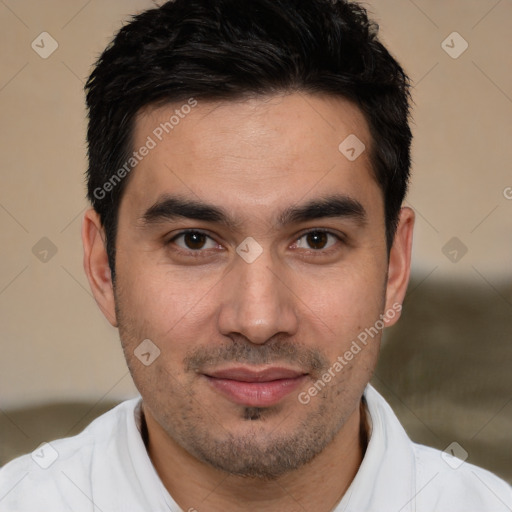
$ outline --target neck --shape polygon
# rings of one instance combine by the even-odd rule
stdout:
[[[275,480],[264,480],[241,477],[227,473],[207,465],[195,458],[169,437],[147,409],[143,409],[142,420],[142,432],[150,458],[166,489],[183,510],[192,511],[208,510],[210,512],[246,512],[256,510],[260,512],[296,512],[298,504],[300,509],[327,512],[332,511],[342,498],[357,473],[366,449],[368,438],[368,428],[365,409],[362,401],[359,407],[355,410],[330,444],[308,464]]]

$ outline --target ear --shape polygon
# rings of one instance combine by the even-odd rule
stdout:
[[[393,319],[385,317],[386,328],[396,323],[399,318],[408,285],[410,274],[411,259],[413,232],[415,216],[414,211],[408,207],[402,207],[399,216],[399,222],[390,253],[388,267],[388,277],[386,291],[386,307],[385,311],[393,311],[398,314],[393,315]]]
[[[109,322],[115,327],[117,327],[117,322],[115,312],[115,302],[110,268],[108,262],[105,234],[98,213],[93,209],[88,209],[85,214],[82,225],[82,238],[84,253],[84,269],[88,279],[92,292],[99,307]]]

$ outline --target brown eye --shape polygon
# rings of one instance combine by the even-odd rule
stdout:
[[[206,236],[200,233],[187,233],[183,235],[183,239],[186,246],[190,249],[195,249],[195,250],[203,248],[206,240]]]
[[[328,241],[328,235],[323,232],[311,232],[313,233],[308,233],[307,237],[307,242],[309,246],[315,249],[324,249]]]
[[[218,247],[216,244],[210,237],[203,233],[198,231],[189,231],[180,233],[170,241],[175,244],[181,249],[191,251],[200,251],[203,249],[209,249]]]
[[[311,249],[317,251],[325,250],[335,245],[339,238],[335,235],[329,232],[316,230],[308,232],[298,239],[296,246],[302,248]]]

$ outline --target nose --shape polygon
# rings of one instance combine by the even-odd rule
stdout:
[[[294,335],[297,331],[298,321],[296,298],[292,290],[293,285],[279,266],[273,263],[271,255],[266,251],[255,261],[249,264],[240,257],[235,261],[233,270],[228,273],[223,281],[223,288],[221,292],[221,304],[218,319],[219,330],[224,336],[242,335],[253,344],[263,344],[278,334]]]

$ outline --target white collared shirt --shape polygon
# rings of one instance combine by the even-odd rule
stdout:
[[[125,402],[96,419],[80,435],[51,442],[31,454],[17,458],[0,469],[0,512],[182,512],[164,487],[151,462],[140,434],[140,397]],[[476,467],[437,450],[412,443],[389,406],[373,387],[368,384],[365,394],[371,425],[371,435],[366,452],[358,473],[341,501],[333,512],[512,512],[512,487],[488,471]],[[200,502],[196,508],[202,511]]]

